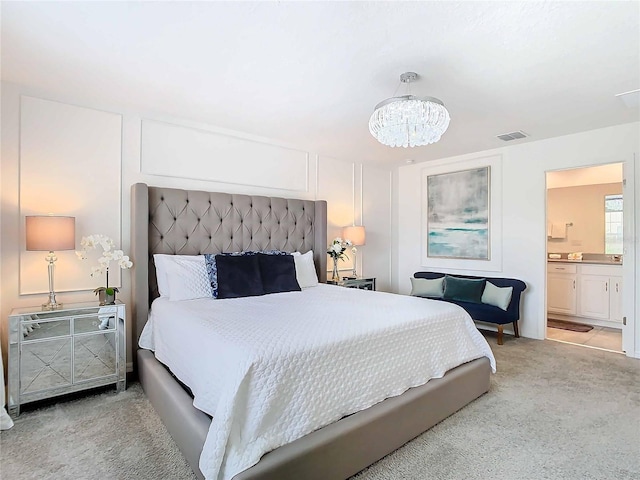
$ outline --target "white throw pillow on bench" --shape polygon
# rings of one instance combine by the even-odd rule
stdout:
[[[489,281],[487,281],[481,299],[482,303],[495,306],[505,311],[506,311],[510,303],[513,291],[513,287],[497,287]]]
[[[414,296],[436,298],[442,298],[444,290],[444,277],[436,279],[414,278],[410,278],[412,285],[411,295]]]

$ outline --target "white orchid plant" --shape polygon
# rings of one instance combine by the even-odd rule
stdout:
[[[101,291],[105,291],[107,295],[113,295],[119,290],[115,288],[108,287],[109,279],[109,267],[111,262],[115,261],[121,269],[129,269],[134,265],[127,255],[124,255],[123,250],[115,249],[115,243],[111,238],[105,235],[94,234],[81,238],[81,244],[82,250],[76,251],[76,255],[82,260],[86,260],[88,250],[96,249],[97,247],[101,247],[103,251],[102,255],[98,260],[98,265],[91,268],[91,276],[106,274],[106,286],[95,289],[94,291],[97,295]]]
[[[335,260],[348,258],[346,254],[344,253],[348,247],[352,247],[352,243],[349,239],[344,240],[340,237],[336,237],[328,247],[327,254],[331,256]]]

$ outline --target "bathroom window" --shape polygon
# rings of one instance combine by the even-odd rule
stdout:
[[[622,195],[605,195],[605,254],[623,254],[623,199]]]

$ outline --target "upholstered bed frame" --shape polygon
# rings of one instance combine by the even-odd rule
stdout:
[[[211,421],[210,417],[193,407],[191,396],[155,357],[151,351],[137,348],[139,336],[147,320],[150,303],[158,295],[153,260],[154,253],[192,255],[233,251],[277,249],[287,251],[313,251],[318,277],[321,282],[326,280],[326,202],[180,190],[136,184],[132,186],[132,210],[133,310],[132,314],[135,358],[134,365],[143,389],[187,460],[199,478],[204,478],[199,469],[199,458]],[[371,464],[431,427],[489,390],[490,368],[488,358],[481,358],[450,370],[445,376],[342,419],[263,456],[259,463],[235,476],[233,480],[345,479]]]

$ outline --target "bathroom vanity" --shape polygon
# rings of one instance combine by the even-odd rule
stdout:
[[[617,261],[608,255],[596,255],[592,259],[585,255],[581,261],[570,261],[565,258],[548,260],[547,269],[547,307],[548,313],[555,318],[596,325],[617,328],[622,328],[622,261]]]

